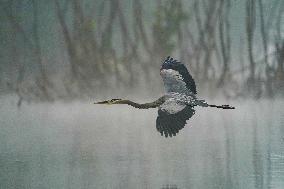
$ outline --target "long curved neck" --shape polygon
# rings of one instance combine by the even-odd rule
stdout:
[[[117,104],[126,104],[132,106],[136,108],[143,109],[155,108],[159,106],[165,102],[165,98],[163,97],[162,97],[157,100],[153,102],[147,103],[141,103],[143,104],[138,103],[128,100],[122,100]]]

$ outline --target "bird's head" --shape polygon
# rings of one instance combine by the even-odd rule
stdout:
[[[110,99],[112,100],[108,100],[96,102],[93,104],[104,104],[109,105],[116,104],[120,104],[124,101],[121,99]]]

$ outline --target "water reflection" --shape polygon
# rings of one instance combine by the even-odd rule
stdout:
[[[168,185],[164,185],[161,189],[177,189],[179,188],[175,185],[171,185],[167,184]]]
[[[187,126],[174,138],[165,138],[158,135],[155,126],[156,110],[137,110],[123,106],[99,109],[87,103],[58,104],[48,105],[32,105],[24,108],[20,111],[10,104],[1,102],[0,139],[0,188],[126,188],[161,188],[166,187],[206,189],[213,188],[284,188],[284,153],[283,128],[284,124],[283,101],[268,102],[264,100],[256,102],[232,103],[239,107],[233,111],[226,111],[197,108],[198,113],[188,121]]]

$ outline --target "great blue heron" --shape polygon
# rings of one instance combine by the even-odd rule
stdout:
[[[141,104],[129,100],[119,99],[113,99],[99,102],[95,102],[95,104],[106,104],[110,105],[115,104],[125,104],[141,109],[145,109],[154,108],[158,107],[158,116],[156,120],[156,127],[159,132],[166,137],[170,136],[171,137],[176,135],[185,125],[187,120],[193,116],[195,112],[194,108],[195,106],[208,107],[212,107],[226,109],[235,109],[234,107],[227,105],[212,105],[207,103],[203,100],[198,99],[196,96],[197,92],[196,87],[194,80],[188,71],[184,64],[170,57],[168,57],[163,63],[160,70],[160,74],[163,80],[165,88],[166,93],[160,98],[153,102],[145,103]]]

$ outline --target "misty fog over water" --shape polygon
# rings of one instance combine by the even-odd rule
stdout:
[[[258,100],[229,101],[228,103],[237,106],[235,110],[222,110],[210,108],[196,108],[196,114],[188,121],[186,127],[174,138],[163,138],[156,130],[155,125],[157,110],[138,110],[124,105],[110,106],[96,106],[88,101],[67,103],[59,102],[48,104],[43,103],[24,105],[19,109],[15,106],[16,99],[3,97],[0,100],[0,188],[72,188],[76,189],[83,188],[161,188],[169,185],[179,188],[249,188],[283,188],[284,184],[284,114],[283,109],[284,103],[283,99],[273,100]]]
[[[284,189],[284,20],[284,0],[85,0],[0,0],[0,189],[121,189],[160,189]],[[233,110],[195,107],[196,112],[177,136],[167,139],[156,130],[157,109],[140,110],[124,105],[105,106],[92,104],[114,98],[122,98],[115,103],[129,99],[139,103],[152,102],[156,99],[161,99],[159,108],[166,104],[165,92],[182,92],[181,98],[174,98],[179,102],[185,99],[184,92],[192,98],[191,92],[196,93],[195,84],[197,89],[197,98],[204,99],[213,106],[227,104],[237,108]],[[194,113],[190,106],[172,115],[159,113],[159,131],[173,134],[184,126],[184,120]],[[175,60],[185,65],[174,66],[170,74],[174,79],[169,82],[160,74],[165,62],[170,63]]]

